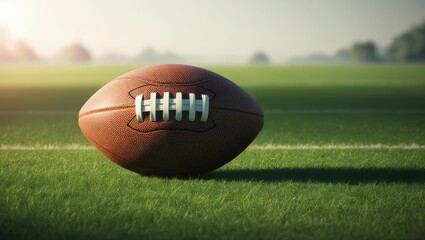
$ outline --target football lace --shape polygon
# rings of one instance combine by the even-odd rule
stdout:
[[[143,122],[143,113],[147,112],[151,113],[149,115],[151,122],[157,122],[157,112],[162,111],[164,121],[170,121],[170,111],[175,111],[175,118],[178,122],[182,120],[183,111],[189,111],[189,121],[195,121],[196,112],[200,112],[201,116],[200,120],[204,122],[208,121],[209,107],[209,96],[203,93],[200,100],[197,100],[194,93],[189,93],[189,98],[184,100],[181,92],[177,92],[175,98],[170,97],[170,93],[165,91],[162,98],[157,98],[157,93],[153,91],[150,95],[150,99],[144,99],[144,94],[137,95],[135,99],[135,110],[138,123],[139,122]]]

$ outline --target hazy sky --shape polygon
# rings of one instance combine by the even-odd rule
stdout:
[[[61,46],[75,42],[80,42],[87,46],[96,57],[112,51],[134,56],[146,47],[152,47],[161,52],[170,51],[185,55],[198,55],[213,59],[226,59],[232,61],[242,61],[255,51],[261,49],[268,53],[275,62],[281,62],[295,56],[307,55],[313,52],[333,53],[338,49],[348,46],[354,41],[373,40],[380,46],[386,46],[394,36],[416,24],[425,21],[425,0],[283,0],[277,1],[222,0],[206,1],[202,0],[162,1],[120,0],[0,0],[0,26],[7,29],[10,40],[25,39],[40,55],[53,56]]]

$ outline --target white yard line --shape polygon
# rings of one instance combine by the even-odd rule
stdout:
[[[425,149],[425,145],[411,144],[398,144],[394,145],[384,144],[337,144],[315,145],[305,144],[291,145],[267,144],[263,145],[251,145],[248,149],[257,150],[346,150],[363,149],[367,150],[371,149],[388,150],[392,149],[395,150],[408,150]]]
[[[394,145],[384,144],[332,144],[318,145],[302,144],[290,145],[268,144],[262,145],[252,145],[248,147],[248,150],[258,150],[262,151],[275,150],[362,150],[360,149],[367,150],[416,150],[425,149],[425,145],[413,144],[398,144]],[[2,144],[0,147],[0,151],[37,151],[60,150],[74,150],[83,151],[94,150],[93,146],[78,144],[74,144],[60,145],[52,144],[42,145],[38,144],[34,145],[8,145]]]
[[[365,113],[425,113],[425,109],[292,109],[294,110],[288,109],[265,109],[264,111],[265,113],[284,114],[328,114],[351,113],[360,113],[358,114]]]
[[[38,115],[42,116],[57,115],[73,115],[78,116],[78,111],[68,110],[33,110],[35,111],[30,110],[26,111],[25,110],[21,111],[0,111],[0,116],[13,116],[18,115],[16,116],[25,115],[25,116],[28,115],[34,116]]]
[[[1,144],[0,147],[0,151],[36,151],[57,150],[94,150],[93,146],[78,144],[73,144],[61,145],[51,144],[43,145],[39,144],[33,145],[21,145],[19,144],[15,145],[11,145]]]

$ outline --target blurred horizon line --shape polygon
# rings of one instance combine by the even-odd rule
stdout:
[[[276,66],[287,65],[339,65],[377,63],[389,64],[400,63],[400,62],[387,60],[384,52],[391,48],[391,44],[401,36],[406,35],[407,30],[411,31],[422,28],[425,29],[425,21],[422,21],[422,25],[412,24],[412,27],[394,37],[390,45],[386,46],[378,45],[372,40],[366,41],[353,41],[351,46],[338,49],[332,53],[325,53],[325,51],[314,51],[308,54],[303,55],[293,56],[286,60],[275,58],[275,54],[271,54],[260,48],[252,52],[250,56],[245,55],[225,54],[208,55],[204,54],[185,54],[177,53],[173,50],[159,51],[153,47],[145,47],[131,55],[123,53],[124,51],[111,50],[104,53],[94,55],[83,43],[76,42],[66,45],[57,51],[56,55],[51,55],[41,54],[33,49],[27,41],[20,38],[9,38],[8,30],[0,25],[0,64],[44,64],[51,65],[76,64],[111,65],[143,65],[167,63],[188,63],[204,65],[272,65]],[[372,44],[375,59],[363,61],[356,61],[347,56],[347,52],[349,53],[356,44]],[[417,63],[417,61],[409,61],[404,64]],[[425,60],[419,59],[420,64]]]

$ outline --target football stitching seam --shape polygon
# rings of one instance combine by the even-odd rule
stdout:
[[[132,99],[136,99],[131,95],[131,91],[132,92],[137,89],[148,86],[159,86],[157,85],[145,84],[147,85],[143,85],[130,90],[129,92],[128,90],[128,94]],[[217,94],[213,91],[210,89],[203,86],[196,86],[198,87],[208,91],[209,92],[210,92],[214,95],[210,98],[210,102],[211,101],[215,98]],[[182,86],[192,86],[192,85],[179,85]],[[198,84],[193,84],[193,85],[194,86]]]
[[[149,133],[159,131],[182,131],[196,133],[203,133],[208,131],[216,127],[216,124],[214,120],[210,117],[207,118],[210,119],[212,121],[213,125],[212,127],[207,129],[203,131],[196,131],[180,128],[168,128],[158,129],[146,131],[141,130],[134,128],[130,125],[133,120],[136,116],[132,117],[134,118],[129,119],[131,120],[127,123],[127,126],[135,131],[139,132],[140,133]]]
[[[241,110],[237,110],[228,108],[216,107],[210,107],[211,109],[215,109],[229,111],[237,112],[246,114],[255,116],[259,117],[264,118],[264,115],[262,114],[250,112],[245,111]]]
[[[133,103],[133,105],[124,105],[113,107],[104,108],[88,111],[78,116],[80,117],[84,117],[88,115],[109,111],[120,110],[129,108],[133,108],[135,107]],[[249,112],[238,110],[226,108],[216,107],[209,107],[212,109],[217,109],[219,110],[232,111],[247,114],[252,115],[263,118],[264,116],[265,115],[261,114]]]
[[[220,80],[220,78],[216,78],[200,79],[194,81],[196,82],[192,83],[185,83],[173,82],[155,83],[155,80],[145,79],[147,78],[133,77],[119,77],[114,80],[127,79],[136,80],[143,83],[156,86],[172,84],[175,85],[187,86],[201,84],[199,83],[204,83],[210,81],[216,80]]]
[[[98,109],[91,110],[83,113],[78,116],[81,117],[82,117],[93,114],[98,113],[110,111],[119,110],[130,108],[134,108],[134,104],[130,105],[123,105],[111,107],[102,108]]]

